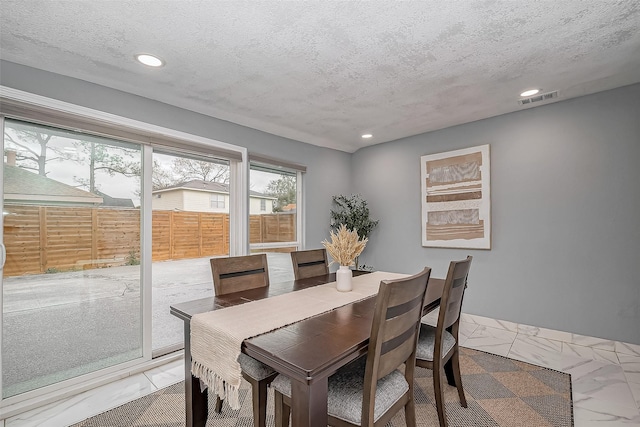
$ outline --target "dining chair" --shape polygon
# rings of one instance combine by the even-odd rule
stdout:
[[[307,250],[290,252],[293,266],[294,276],[296,280],[311,277],[329,274],[329,268],[326,249],[321,249]]]
[[[269,286],[269,274],[266,254],[259,254],[255,255],[241,256],[221,258],[212,258],[210,261],[212,271],[215,295],[225,295],[231,293]]]
[[[404,408],[407,426],[415,427],[416,423],[414,397],[414,379],[416,346],[426,291],[431,269],[426,267],[420,274],[401,279],[381,281],[377,296],[368,349],[368,353],[336,372],[328,381],[328,424],[332,426],[384,426],[400,409]],[[278,375],[271,385],[275,392],[275,427],[283,427],[287,425],[291,411],[291,380],[283,375]],[[404,372],[398,368],[404,365]]]
[[[217,296],[241,291],[269,286],[269,274],[266,254],[222,258],[214,258],[210,260],[213,278],[214,289]],[[270,367],[242,353],[237,360],[241,366],[243,378],[251,385],[254,427],[265,427],[266,423],[267,395],[267,387],[278,373]],[[222,400],[218,395],[215,405],[215,412],[221,412]]]
[[[469,256],[464,261],[451,261],[441,298],[437,324],[435,327],[425,323],[421,323],[416,355],[416,366],[433,370],[434,391],[440,427],[447,427],[447,422],[444,401],[444,391],[442,382],[443,370],[446,375],[448,382],[456,385],[461,406],[466,408],[467,404],[461,379],[459,360],[459,350],[458,341],[460,316],[464,292],[467,286],[467,279],[473,257]]]

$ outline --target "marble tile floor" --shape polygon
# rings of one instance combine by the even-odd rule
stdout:
[[[463,314],[461,328],[460,345],[508,357],[572,374],[575,427],[616,427],[640,426],[640,345],[629,344],[539,328],[467,314]],[[73,397],[0,421],[0,427],[64,427],[183,380],[183,360],[178,360],[156,368],[103,386]],[[436,314],[432,313],[428,319],[434,324]]]

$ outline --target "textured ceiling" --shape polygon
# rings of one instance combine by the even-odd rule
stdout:
[[[518,93],[532,87],[559,91],[559,97],[548,103],[640,82],[640,3],[636,0],[403,1],[331,2],[232,1],[80,1],[2,0],[0,7],[0,58],[5,60],[93,82],[289,138],[350,152],[362,147],[527,108],[517,104]],[[162,69],[150,69],[133,61],[134,53],[155,53],[167,62]],[[370,141],[359,138],[365,131],[375,135]]]

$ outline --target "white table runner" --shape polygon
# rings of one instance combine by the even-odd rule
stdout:
[[[240,407],[238,393],[241,382],[241,369],[237,359],[241,352],[241,345],[244,340],[291,324],[345,305],[365,299],[377,293],[381,280],[392,280],[409,276],[405,274],[382,272],[376,272],[352,278],[353,290],[349,292],[337,292],[335,282],[277,296],[205,313],[194,315],[191,320],[191,338],[192,374],[199,378],[215,393],[227,400],[233,410]]]

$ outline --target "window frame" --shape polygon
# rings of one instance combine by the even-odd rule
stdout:
[[[226,200],[224,195],[219,193],[213,193],[211,194],[210,195],[210,206],[208,206],[212,209],[226,209]],[[215,202],[216,206],[213,206]],[[214,199],[215,196],[215,201]]]

